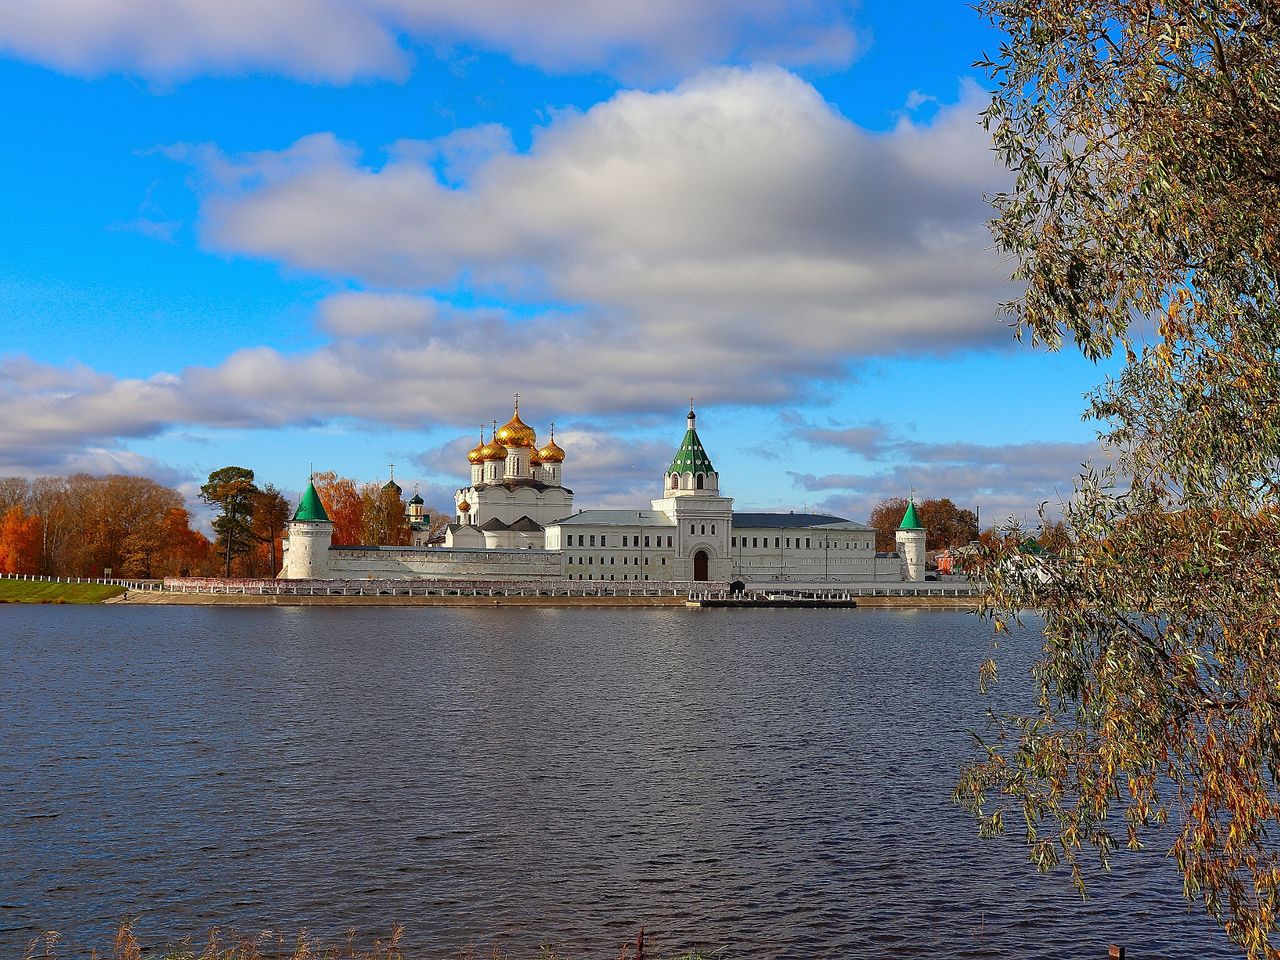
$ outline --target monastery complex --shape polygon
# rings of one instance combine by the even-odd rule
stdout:
[[[573,511],[573,493],[561,476],[567,453],[555,442],[553,426],[547,443],[539,447],[535,430],[521,420],[518,399],[511,419],[468,452],[469,483],[455,492],[455,515],[440,540],[429,542],[422,497],[415,495],[407,508],[414,541],[411,546],[333,546],[333,526],[313,485],[309,484],[288,527],[281,579],[407,579],[522,582],[571,581],[647,581],[736,584],[754,587],[917,581],[924,579],[925,533],[911,503],[896,534],[896,553],[876,553],[874,527],[821,513],[734,513],[732,498],[722,495],[719,476],[697,432],[697,416],[691,403],[684,435],[660,483],[661,494],[646,509]]]

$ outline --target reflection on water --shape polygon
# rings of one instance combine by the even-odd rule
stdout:
[[[1037,877],[1014,842],[976,840],[974,825],[949,799],[970,729],[980,722],[975,669],[989,651],[988,628],[969,614],[942,611],[622,610],[370,608],[7,608],[0,620],[0,957],[15,956],[40,929],[59,929],[74,944],[105,944],[121,916],[140,913],[139,933],[153,941],[224,927],[383,931],[403,921],[410,944],[435,957],[470,944],[525,948],[545,942],[606,957],[642,923],[662,950],[721,945],[731,957],[1105,957],[1107,942],[1125,943],[1137,957],[1233,957],[1209,922],[1185,908],[1177,869],[1156,855],[1123,854],[1092,900],[1082,904],[1064,875]]]

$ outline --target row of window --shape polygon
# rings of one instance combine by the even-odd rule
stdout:
[[[769,537],[731,537],[731,546],[735,548],[739,546],[739,539],[741,539],[743,548],[769,548]],[[835,540],[820,540],[816,543],[818,548],[853,549],[857,547],[854,541],[846,541],[842,544]],[[792,540],[794,539],[796,549],[801,548],[801,538],[781,537],[773,537],[773,549],[782,549],[784,539],[786,549],[792,548]],[[803,549],[813,549],[812,538],[806,536],[803,540]],[[864,549],[870,549],[870,542],[864,545]]]
[[[621,547],[640,547],[641,535],[621,535]],[[585,546],[597,546],[597,535],[590,535],[578,534],[576,545],[580,547]],[[644,535],[643,540],[643,546],[647,548],[651,546],[651,540],[656,541],[652,545],[659,548],[663,546],[663,536],[654,536]],[[607,534],[598,534],[599,546],[608,547]],[[574,534],[567,534],[567,546],[571,547],[575,545]],[[673,536],[665,536],[665,546],[669,548],[673,546]]]
[[[690,526],[690,534],[693,535],[696,533],[695,527],[700,527],[700,531],[701,535],[707,535],[707,524],[703,524],[699,525],[691,523]],[[712,536],[716,533],[716,524],[713,522],[710,526],[710,532]]]
[[[593,565],[598,561],[595,557],[570,556],[567,561],[567,565]],[[641,558],[623,556],[622,561],[622,566],[641,566]],[[598,557],[599,565],[616,565],[617,556]],[[659,565],[667,565],[667,558],[663,556],[658,558]],[[643,560],[643,565],[648,566],[650,562],[650,558],[646,556]]]
[[[596,579],[592,574],[578,574],[576,579],[581,580],[585,579],[590,580]],[[638,575],[629,576],[624,574],[621,578],[623,580],[639,580],[642,578]],[[615,576],[611,573],[607,579],[614,582]],[[642,580],[650,580],[649,576],[645,574]],[[574,579],[571,573],[568,579]],[[605,580],[603,574],[600,579]]]

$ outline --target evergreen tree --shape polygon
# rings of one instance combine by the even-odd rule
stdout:
[[[227,466],[211,473],[207,481],[201,488],[201,498],[208,504],[220,508],[221,512],[212,522],[216,543],[224,557],[224,576],[230,577],[233,558],[249,553],[257,542],[252,527],[254,498],[259,492],[254,482],[254,471],[236,466]]]

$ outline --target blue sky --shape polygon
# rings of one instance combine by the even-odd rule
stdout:
[[[728,492],[745,508],[823,508],[861,519],[883,495],[949,496],[994,518],[1067,492],[1080,461],[1094,455],[1093,426],[1081,422],[1082,394],[1108,373],[1068,352],[1052,355],[1014,344],[994,305],[1014,292],[985,232],[982,194],[1006,183],[976,122],[987,81],[970,64],[1000,41],[964,3],[610,3],[408,0],[176,0],[165,4],[49,0],[33,8],[0,10],[0,85],[5,93],[0,202],[0,473],[143,472],[192,491],[211,469],[237,462],[294,491],[310,466],[374,480],[396,461],[398,475],[444,505],[480,423],[508,417],[514,391],[539,434],[555,419],[580,507],[639,503],[655,494],[691,394],[699,398],[701,432]]]

